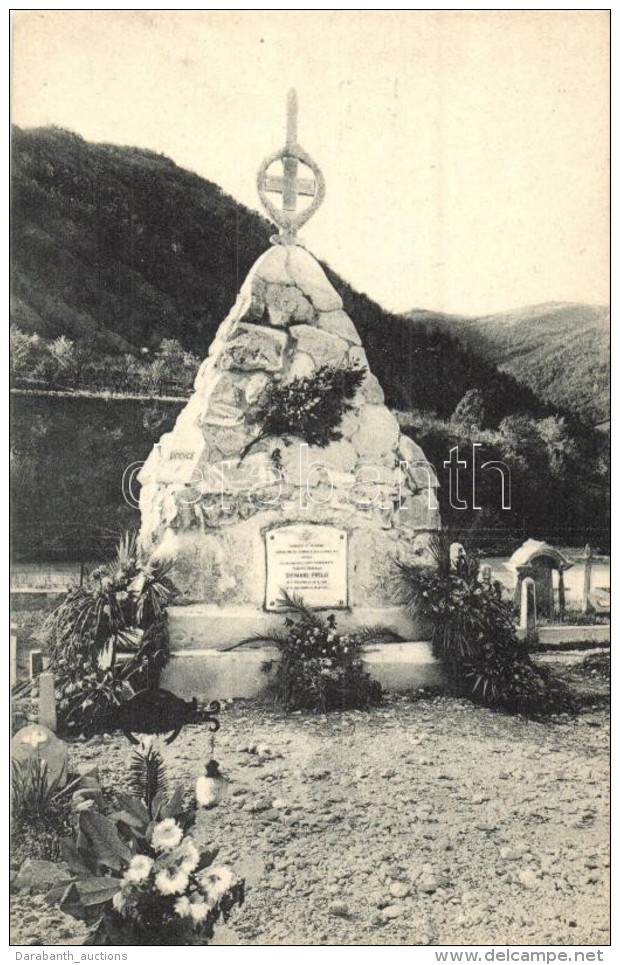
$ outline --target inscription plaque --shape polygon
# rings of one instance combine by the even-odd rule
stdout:
[[[347,534],[344,530],[325,525],[291,525],[272,530],[266,534],[266,610],[276,610],[283,591],[302,597],[306,605],[315,608],[342,608],[347,606]]]

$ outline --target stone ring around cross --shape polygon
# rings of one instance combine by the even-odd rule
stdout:
[[[268,156],[262,163],[257,174],[257,189],[261,202],[272,220],[283,232],[284,236],[294,236],[295,232],[305,224],[316,212],[324,200],[326,191],[325,180],[322,171],[306,151],[298,145],[284,147]],[[272,164],[289,158],[298,160],[311,170],[315,178],[315,190],[313,198],[308,207],[299,212],[292,212],[277,208],[270,199],[267,192],[267,173]]]

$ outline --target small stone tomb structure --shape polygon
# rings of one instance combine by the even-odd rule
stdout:
[[[544,542],[529,538],[510,558],[508,565],[515,573],[515,587],[514,598],[516,606],[520,606],[522,597],[522,583],[528,577],[533,578],[535,585],[536,611],[538,616],[553,618],[556,612],[560,615],[564,613],[565,603],[564,572],[573,566],[573,562],[569,560],[557,549]],[[556,606],[553,582],[553,570],[558,571],[558,593]]]

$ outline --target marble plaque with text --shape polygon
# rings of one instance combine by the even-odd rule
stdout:
[[[278,602],[284,590],[302,598],[306,605],[316,608],[341,608],[347,606],[347,531],[326,525],[291,525],[272,530],[266,534],[266,610],[279,609]]]

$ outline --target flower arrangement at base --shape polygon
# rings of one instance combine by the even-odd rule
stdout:
[[[174,563],[170,560],[146,559],[139,548],[135,534],[127,534],[119,541],[115,559],[93,570],[80,586],[73,587],[46,620],[41,631],[41,640],[50,655],[50,669],[54,672],[60,731],[70,734],[91,734],[117,729],[117,707],[149,683],[153,686],[169,657],[169,645],[166,608],[176,591],[169,575]],[[126,659],[118,660],[121,651]]]
[[[156,794],[149,807],[138,798],[117,792],[119,810],[106,817],[92,807],[78,813],[76,840],[66,839],[62,844],[62,856],[75,876],[70,884],[53,889],[47,897],[49,903],[58,903],[63,911],[93,923],[95,929],[86,944],[121,945],[207,945],[219,920],[227,921],[233,908],[244,901],[244,883],[228,866],[215,864],[217,849],[201,852],[188,832],[195,819],[195,809],[183,809],[183,793],[178,789],[170,798],[162,790]]]
[[[403,602],[415,613],[428,617],[432,624],[432,643],[434,655],[440,660],[457,691],[476,702],[535,717],[557,712],[568,712],[574,709],[572,698],[566,687],[545,668],[535,665],[525,643],[517,637],[511,605],[502,600],[502,587],[498,581],[479,578],[479,559],[476,553],[461,553],[451,561],[448,536],[433,539],[434,567],[421,567],[399,564],[402,576]]]
[[[285,631],[258,638],[276,645],[281,654],[272,687],[273,699],[290,710],[304,709],[322,713],[332,710],[365,709],[382,701],[381,685],[365,670],[363,659],[365,647],[368,643],[397,639],[392,632],[384,628],[363,629],[351,634],[338,633],[335,615],[331,614],[325,619],[318,613],[307,608],[300,598],[284,593],[280,602],[289,612],[285,619]]]

